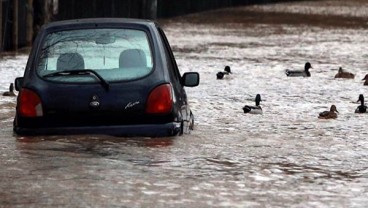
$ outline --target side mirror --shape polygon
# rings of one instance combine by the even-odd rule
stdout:
[[[24,78],[22,77],[17,77],[15,80],[15,87],[16,91],[20,91],[20,90],[22,87],[23,86],[23,82]]]
[[[195,72],[187,72],[183,74],[182,78],[182,82],[184,86],[189,87],[194,87],[199,85],[200,78],[199,73]]]

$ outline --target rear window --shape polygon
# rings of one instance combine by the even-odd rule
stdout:
[[[130,29],[80,29],[78,30],[73,30],[56,32],[48,34],[43,43],[41,53],[38,60],[37,71],[40,76],[50,80],[66,82],[96,82],[99,80],[92,74],[83,74],[73,73],[67,74],[60,73],[59,76],[49,76],[55,73],[64,71],[81,70],[92,70],[99,74],[103,79],[110,82],[137,79],[145,76],[151,72],[153,67],[153,61],[148,36],[145,31]]]

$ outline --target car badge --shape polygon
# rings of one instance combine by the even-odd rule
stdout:
[[[99,99],[97,95],[93,95],[92,98],[92,100],[89,104],[90,107],[93,108],[98,108],[100,105]]]
[[[126,110],[135,106],[141,103],[138,101],[134,101],[136,102],[130,102],[125,106],[125,110]]]

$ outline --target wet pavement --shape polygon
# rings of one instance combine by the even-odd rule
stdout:
[[[197,14],[160,21],[174,50],[181,72],[198,71],[201,75],[201,85],[195,88],[187,88],[187,92],[196,121],[195,130],[189,135],[173,138],[123,138],[91,135],[77,136],[19,137],[11,132],[16,98],[0,96],[0,207],[208,207],[365,207],[368,202],[368,148],[367,115],[354,114],[359,94],[368,95],[368,86],[364,86],[361,80],[368,71],[368,11],[368,2],[361,0],[347,1],[314,1],[234,8]],[[28,55],[15,56],[5,55],[0,58],[0,90],[5,91],[14,77],[22,76]],[[263,115],[244,115],[241,109],[246,104],[253,105],[255,96],[258,92],[262,97]],[[285,69],[302,69],[306,61],[312,62],[310,78],[288,77],[284,74]],[[334,103],[339,112],[337,120],[318,120],[318,113],[327,109]],[[356,75],[354,80],[333,79],[340,66]],[[233,73],[229,79],[216,80],[216,72],[223,70],[225,65],[231,66]]]

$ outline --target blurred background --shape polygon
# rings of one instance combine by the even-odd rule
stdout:
[[[16,50],[23,47],[30,46],[40,27],[44,24],[51,21],[79,18],[110,17],[143,18],[147,19],[166,18],[196,12],[226,7],[255,4],[262,4],[276,2],[281,2],[286,0],[203,0],[199,1],[193,0],[181,0],[177,1],[165,0],[0,0],[0,51]]]

